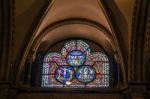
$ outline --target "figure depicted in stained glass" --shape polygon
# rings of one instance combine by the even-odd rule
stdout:
[[[85,57],[86,58],[84,53],[80,51],[72,51],[72,53],[71,51],[67,57],[67,61],[69,65],[74,66],[78,66],[82,65],[85,61]]]
[[[95,70],[91,67],[87,66],[83,66],[81,67],[77,70],[76,77],[77,77],[79,81],[86,83],[91,81],[95,79],[96,73],[95,75]]]
[[[90,47],[85,41],[81,40],[71,40],[64,44],[64,46],[61,50],[61,53],[57,52],[49,52],[44,58],[42,76],[42,87],[49,87],[54,88],[52,87],[59,88],[66,87],[66,86],[70,88],[82,88],[105,87],[109,87],[109,61],[107,57],[104,53],[100,52],[91,52]]]
[[[74,75],[74,72],[72,68],[68,66],[62,66],[58,68],[57,67],[55,74],[55,78],[62,83],[64,83],[73,79]]]

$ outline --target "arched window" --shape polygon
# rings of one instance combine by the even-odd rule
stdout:
[[[44,57],[42,66],[43,68],[42,70],[41,87],[60,88],[91,88],[104,87],[106,88],[110,86],[111,80],[110,82],[111,77],[110,68],[110,64],[109,57],[103,52],[105,51],[96,51],[92,50],[92,49],[86,41],[82,40],[70,40],[63,44],[62,48],[57,52],[48,51],[48,52]]]

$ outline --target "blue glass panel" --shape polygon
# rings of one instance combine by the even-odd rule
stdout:
[[[86,57],[84,53],[80,51],[73,51],[69,53],[67,57],[67,61],[69,65],[74,66],[78,66],[82,65],[85,61]]]
[[[88,66],[82,66],[80,67],[79,67],[76,73],[76,76],[78,80],[85,83],[90,82],[94,80],[96,76],[96,72],[95,71],[92,67]]]
[[[109,61],[107,55],[101,52],[95,52],[91,53],[90,50],[90,46],[85,42],[81,40],[72,40],[66,43],[65,43],[61,50],[61,53],[57,52],[51,52],[45,55],[43,63],[42,77],[41,81],[42,79],[41,87],[60,88],[85,88],[104,87],[109,87],[109,64],[110,66]]]
[[[74,77],[74,73],[73,68],[72,68],[69,66],[62,66],[56,69],[55,76],[56,80],[57,80],[62,83],[66,83],[67,81],[71,81]]]

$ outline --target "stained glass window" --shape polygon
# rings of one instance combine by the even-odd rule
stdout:
[[[43,62],[42,76],[42,80],[41,87],[58,88],[90,88],[105,87],[109,87],[110,85],[110,67],[109,60],[106,54],[102,52],[91,52],[92,47],[91,49],[89,45],[89,44],[82,40],[71,40],[67,42],[66,42],[59,52],[48,52],[45,56]]]

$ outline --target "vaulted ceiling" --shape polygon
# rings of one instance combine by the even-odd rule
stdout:
[[[15,46],[14,55],[19,55],[17,54],[23,55],[22,62],[20,63],[24,64],[26,57],[31,52],[35,53],[38,51],[43,51],[47,50],[53,44],[59,41],[71,38],[82,38],[97,42],[109,53],[112,54],[117,51],[120,55],[121,59],[125,59],[129,56],[130,42],[131,33],[132,27],[133,10],[134,4],[134,0],[126,1],[128,0],[108,0],[110,1],[104,0],[43,0],[45,1],[39,0],[27,0],[29,1],[24,0],[20,1],[21,0],[16,0],[15,3],[15,36],[14,34],[15,40]],[[21,54],[18,52],[24,52]],[[127,60],[126,63],[127,65]]]
[[[2,91],[0,96],[10,98],[8,97],[21,98],[37,98],[46,97],[46,98],[58,96],[58,93],[54,94],[53,90],[49,91],[37,89],[32,87],[30,80],[31,69],[34,71],[39,73],[39,71],[32,68],[33,66],[37,67],[38,62],[37,59],[42,60],[40,56],[42,52],[49,50],[50,46],[67,39],[81,38],[96,42],[98,44],[107,52],[107,54],[115,58],[118,64],[119,68],[119,72],[116,72],[120,78],[118,84],[114,89],[106,90],[106,94],[104,90],[99,91],[94,94],[90,94],[92,99],[94,95],[95,98],[99,97],[104,99],[111,98],[119,99],[124,98],[135,98],[144,99],[145,95],[149,95],[150,83],[150,78],[149,80],[150,72],[150,5],[150,0],[0,0],[0,49],[0,84]],[[72,97],[77,98],[74,95],[81,98],[85,95],[88,99],[90,95],[78,93],[82,95],[73,94],[69,94],[71,98]],[[62,97],[62,95],[66,95],[68,98],[68,94],[62,94],[58,97]],[[119,95],[116,97],[112,96]],[[59,43],[60,45],[63,43]],[[33,63],[37,62],[37,64]],[[70,91],[69,89],[67,93]],[[47,94],[46,96],[45,91]]]
[[[102,0],[43,0],[45,1],[37,0],[29,0],[31,1],[22,0],[20,3],[20,0],[16,0],[15,3],[16,10],[15,11],[15,24],[16,28],[15,29],[16,34],[15,32],[16,37],[15,40],[17,44],[15,48],[15,55],[17,55],[18,50],[19,50],[26,39],[27,38],[31,37],[31,35],[29,35],[34,33],[34,37],[31,39],[36,39],[41,32],[45,29],[51,24],[55,23],[62,20],[74,18],[86,19],[95,22],[99,24],[107,30],[110,34],[111,35],[113,35],[114,31],[112,25],[110,21],[110,17],[107,16],[107,13],[102,5],[101,1],[104,1]],[[123,39],[122,39],[125,44],[125,47],[128,52],[129,50],[129,44],[131,31],[132,17],[133,10],[134,4],[134,0],[127,1],[125,0],[114,0],[112,8],[115,11],[112,13],[116,14],[116,19],[119,19],[116,21],[121,21],[121,19],[125,19],[124,20],[121,25],[125,29],[124,31],[126,32],[120,32],[121,35]],[[68,39],[66,38],[60,38],[64,35],[74,35],[70,33],[78,33],[82,35],[81,37],[86,38],[92,37],[93,32],[95,36],[96,29],[95,31],[91,30],[91,32],[88,27],[84,24],[78,26],[72,24],[71,26],[69,25],[68,29],[67,29],[67,25],[63,27],[66,27],[66,29],[62,30],[61,28],[61,33],[58,33],[57,37],[60,39]],[[51,37],[51,35],[45,37],[41,40],[44,42],[48,41],[52,43],[55,41]],[[105,39],[100,36],[96,39],[100,40]],[[119,12],[123,16],[119,16],[117,13],[118,10]],[[107,39],[107,43],[109,42],[111,43],[112,41]],[[57,31],[59,31],[59,28],[57,28]],[[57,41],[57,39],[55,36],[55,40]],[[90,38],[92,39],[90,40],[94,39],[96,38]]]

